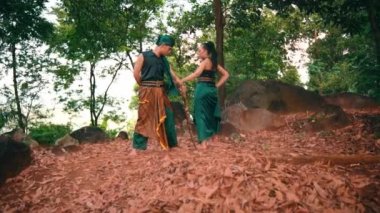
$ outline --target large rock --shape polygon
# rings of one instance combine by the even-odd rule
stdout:
[[[333,105],[325,105],[322,110],[312,115],[308,120],[312,119],[313,123],[312,121],[313,130],[326,130],[344,127],[351,123],[349,118],[345,112],[343,111],[341,107]]]
[[[24,140],[23,142],[28,145],[31,149],[34,149],[40,147],[39,143],[35,140],[29,136],[27,136]]]
[[[88,127],[83,127],[70,133],[70,136],[74,138],[80,142],[78,143],[91,143],[102,142],[108,139],[108,138],[105,132],[100,128],[99,127],[87,126]]]
[[[18,128],[8,132],[7,132],[2,135],[11,139],[16,142],[23,143],[27,144],[31,148],[35,148],[39,147],[39,143],[33,139],[29,136],[25,134],[23,130]]]
[[[11,139],[16,142],[23,142],[27,137],[27,136],[22,129],[12,129],[14,130],[4,133],[3,135],[10,138]]]
[[[237,129],[241,131],[255,131],[265,129],[275,129],[284,125],[285,121],[281,114],[285,114],[303,112],[313,112],[312,116],[308,119],[302,122],[302,126],[311,131],[317,131],[343,127],[349,124],[350,120],[345,112],[338,106],[328,104],[320,95],[306,90],[301,87],[291,85],[275,81],[259,81],[247,80],[240,85],[227,99],[227,107],[223,113],[223,121],[234,126]],[[351,96],[349,104],[351,106],[355,103],[357,106],[371,105],[367,99]],[[347,105],[341,104],[343,107]]]
[[[301,131],[320,131],[325,130],[323,131],[341,128],[346,126],[350,124],[351,122],[347,114],[343,111],[341,107],[334,105],[325,105],[322,110],[313,114],[309,117],[308,118],[303,120],[299,120],[292,124],[293,128],[293,129]]]
[[[379,108],[380,106],[378,103],[377,103],[372,99],[368,97],[352,93],[339,93],[341,94],[336,94],[323,97],[327,103],[339,106],[345,109],[364,109]]]
[[[50,147],[50,148],[52,152],[53,153],[57,155],[63,155],[70,152],[73,152],[81,150],[80,146],[79,145],[79,141],[71,136],[70,134],[66,134],[66,135],[56,140],[54,145],[56,146]]]
[[[284,120],[279,116],[265,109],[257,108],[247,108],[242,104],[236,104],[226,108],[223,112],[223,122],[231,124],[237,129],[243,131],[256,131],[264,129],[271,129],[280,127],[285,124]]]
[[[66,134],[66,135],[56,140],[55,143],[56,146],[63,147],[63,148],[66,147],[79,145],[79,141],[70,135],[71,134]]]
[[[277,113],[279,112],[290,113],[294,112],[315,111],[321,110],[322,106],[326,104],[323,98],[316,93],[308,91],[298,86],[291,85],[276,81],[271,80],[265,81],[246,80],[227,98],[227,105],[231,105],[241,103],[248,108],[256,108],[267,109],[268,111]]]
[[[121,131],[117,134],[116,139],[126,140],[129,140],[129,136],[127,132],[125,131]]]
[[[239,133],[239,130],[232,124],[228,122],[221,122],[220,127],[220,132],[217,134],[225,137],[229,137],[235,134]]]
[[[0,184],[4,183],[7,178],[13,177],[17,175],[24,169],[30,165],[32,160],[31,151],[28,145],[24,143],[17,142],[10,138],[4,135],[0,135]]]

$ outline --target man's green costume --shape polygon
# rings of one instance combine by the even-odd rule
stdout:
[[[177,95],[179,93],[174,84],[170,71],[170,64],[165,56],[158,57],[151,51],[143,52],[144,61],[141,73],[141,85],[139,89],[139,102],[138,117],[133,138],[133,148],[143,150],[147,148],[147,138],[157,139],[163,149],[166,149],[177,146],[177,138],[175,129],[174,114],[167,96],[169,94]],[[156,44],[159,45],[166,44],[164,45],[174,46],[174,39],[166,34],[158,37]]]

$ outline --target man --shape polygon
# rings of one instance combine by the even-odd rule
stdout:
[[[157,40],[156,44],[157,46],[152,50],[143,53],[136,59],[134,70],[134,77],[139,86],[139,98],[138,119],[135,127],[135,131],[133,137],[133,148],[139,150],[145,150],[147,147],[147,139],[150,138],[157,140],[164,150],[177,146],[177,138],[175,129],[174,116],[167,94],[172,93],[179,94],[173,82],[173,80],[178,84],[179,79],[172,70],[165,56],[170,54],[175,42],[171,36],[167,35],[160,35]],[[184,90],[183,85],[178,85],[181,90]]]

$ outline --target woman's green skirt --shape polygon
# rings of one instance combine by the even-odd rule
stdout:
[[[198,135],[198,140],[200,144],[205,140],[209,138],[218,132],[220,128],[220,124],[221,116],[220,107],[218,102],[217,89],[214,83],[208,82],[198,82],[196,86],[195,92],[194,107],[194,120],[196,127]]]

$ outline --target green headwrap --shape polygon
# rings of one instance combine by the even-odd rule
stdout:
[[[175,45],[175,40],[169,35],[159,35],[159,36],[156,42],[156,45],[161,45],[163,44],[168,45],[172,47]]]
[[[163,57],[163,61],[165,66],[164,84],[165,90],[166,91],[168,95],[177,95],[179,94],[178,90],[175,86],[174,82],[173,81],[173,77],[171,76],[170,67],[169,63],[166,57]],[[168,45],[172,47],[174,46],[175,42],[174,38],[169,35],[159,35],[159,36],[156,42],[156,45],[161,45],[163,44]]]

